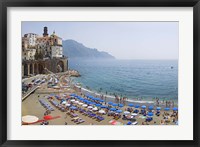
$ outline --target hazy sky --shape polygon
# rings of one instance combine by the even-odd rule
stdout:
[[[42,35],[44,26],[48,26],[48,33],[52,34],[55,29],[56,34],[65,40],[72,39],[77,41],[88,47],[92,48],[96,48],[101,51],[105,51],[116,57],[118,59],[178,59],[179,35],[179,26],[178,22],[22,22],[22,36],[26,33],[34,33]]]

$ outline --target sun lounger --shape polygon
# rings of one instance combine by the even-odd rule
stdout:
[[[70,115],[72,116],[70,117],[77,117],[79,115],[74,113]]]
[[[153,120],[153,118],[151,117],[149,117],[145,119],[147,120],[145,121],[149,122]]]
[[[101,121],[105,119],[104,118],[100,116],[98,116],[97,119],[97,121]]]
[[[71,121],[74,121],[80,118],[78,117],[74,117],[74,119],[73,117]]]
[[[79,124],[85,122],[85,120],[81,119],[80,118],[76,124]]]
[[[139,123],[136,121],[131,124],[133,125],[137,125]]]

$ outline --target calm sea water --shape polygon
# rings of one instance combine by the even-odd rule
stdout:
[[[74,60],[70,59],[69,62],[69,68],[80,71],[81,77],[73,79],[77,82],[80,82],[83,87],[91,89],[94,91],[104,94],[108,94],[111,95],[116,94],[120,96],[126,96],[130,99],[141,98],[148,100],[151,100],[156,97],[160,99],[173,100],[177,101],[178,97],[178,60],[100,60]]]

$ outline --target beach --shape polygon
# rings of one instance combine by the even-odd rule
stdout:
[[[123,119],[123,113],[130,109],[133,111],[137,109],[140,111],[133,116],[131,114],[134,112],[129,112],[131,113],[125,116],[129,117],[129,116],[136,120],[134,120],[133,124],[142,125],[161,125],[161,123],[164,125],[177,125],[174,121],[178,122],[178,117],[170,117],[174,112],[172,109],[165,111],[164,106],[158,106],[161,108],[159,116],[155,115],[156,111],[156,106],[154,106],[153,110],[149,111],[148,107],[155,104],[153,103],[137,101],[135,102],[125,102],[122,107],[109,105],[108,102],[113,102],[113,104],[116,104],[115,100],[111,98],[108,98],[106,103],[104,100],[101,102],[95,100],[96,104],[103,105],[110,108],[103,108],[97,107],[99,109],[96,111],[92,111],[82,105],[80,105],[77,103],[73,103],[72,100],[79,102],[84,104],[80,98],[84,99],[86,101],[94,101],[89,98],[83,91],[78,88],[71,82],[70,84],[69,75],[57,75],[59,79],[58,88],[48,88],[47,82],[50,75],[41,75],[41,77],[46,77],[47,81],[38,86],[40,87],[34,91],[36,92],[31,93],[27,98],[22,101],[22,116],[31,115],[35,116],[39,118],[39,120],[43,120],[47,109],[41,104],[41,100],[45,101],[54,111],[50,111],[50,115],[54,117],[59,117],[55,119],[48,120],[48,125],[105,125],[109,125],[118,124],[123,125],[127,124],[131,121],[127,119]],[[109,116],[108,113],[113,112],[108,109],[113,108],[119,109],[123,112],[116,114],[122,116],[118,119],[113,116]],[[153,113],[153,116],[149,116],[153,119],[146,122],[148,115],[144,116],[144,115],[139,113],[144,108],[140,108],[144,105],[147,107],[145,109],[147,114]],[[100,121],[95,117],[91,117],[88,115],[86,115],[80,110],[91,111],[94,115],[98,115],[104,119]],[[85,121],[77,124],[73,119],[81,119]],[[98,114],[99,110],[109,111],[105,114]],[[66,108],[66,105],[61,103],[64,101],[72,106]],[[59,104],[59,107],[52,104],[52,100]],[[34,123],[28,125],[40,125],[42,122]],[[76,114],[78,116],[71,117],[70,113]],[[72,110],[70,109],[73,106],[79,110]],[[64,108],[64,112],[60,110],[60,106]],[[132,107],[128,106],[131,103],[135,105]],[[30,79],[26,79],[27,83],[31,81]],[[138,108],[133,107],[137,105],[141,106]],[[97,106],[94,105],[90,105],[94,108]],[[166,113],[168,113],[167,118],[167,122],[166,119]],[[22,124],[26,124],[23,121]],[[117,123],[111,123],[115,121]],[[91,104],[87,104],[88,106]]]

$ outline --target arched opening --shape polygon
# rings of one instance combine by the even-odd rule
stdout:
[[[30,64],[30,74],[33,74],[33,66],[34,65]]]
[[[60,60],[57,64],[57,72],[64,72],[64,63],[61,61]]]
[[[38,68],[39,74],[43,74],[44,72],[44,66],[41,64],[37,65],[40,66]]]
[[[37,74],[38,74],[38,68],[37,64],[34,64],[34,73]]]
[[[24,75],[27,76],[28,76],[28,65],[26,64],[24,64]]]

